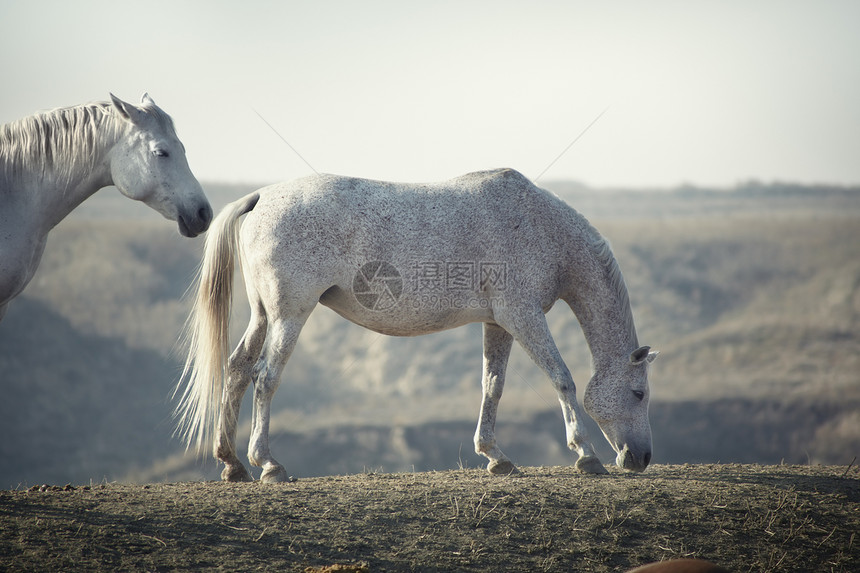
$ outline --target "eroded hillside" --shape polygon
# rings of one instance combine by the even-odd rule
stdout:
[[[641,340],[662,352],[652,372],[655,461],[686,462],[698,451],[697,461],[818,461],[847,464],[860,450],[860,262],[860,194],[856,190],[773,188],[707,192],[700,190],[649,192],[588,191],[560,184],[551,186],[609,237],[626,278]],[[91,479],[169,479],[178,475],[213,475],[212,468],[181,456],[182,446],[171,437],[170,396],[182,356],[173,351],[188,309],[182,299],[199,258],[202,241],[182,239],[150,211],[105,192],[54,231],[37,277],[0,325],[0,373],[6,393],[0,420],[4,432],[2,482],[6,487],[45,481],[85,481]],[[440,469],[481,463],[471,452],[471,435],[480,397],[480,325],[418,338],[388,338],[359,328],[321,307],[314,313],[303,332],[274,404],[273,447],[280,458],[294,460],[296,476],[359,471],[364,467],[407,469],[414,466]],[[515,347],[499,419],[499,438],[533,464],[570,463],[554,393],[537,368]],[[550,328],[582,391],[590,374],[588,351],[572,313],[561,302],[549,313]],[[244,329],[247,313],[241,288],[237,292],[233,329],[236,336]],[[235,187],[210,190],[217,207],[251,189]]]

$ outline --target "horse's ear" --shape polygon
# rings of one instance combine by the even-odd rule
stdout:
[[[659,352],[651,352],[650,346],[643,346],[633,351],[630,355],[630,362],[635,365],[641,364],[645,362],[652,363],[656,358]]]
[[[149,95],[148,93],[144,93],[141,98],[141,103],[143,106],[152,107],[156,107],[156,103],[154,101]]]
[[[143,112],[133,105],[123,101],[111,93],[110,95],[113,107],[119,114],[123,118],[135,124],[139,124],[143,118]]]
[[[114,108],[122,117],[126,119],[130,119],[126,108],[127,104],[121,100],[112,93],[110,93],[110,97]]]

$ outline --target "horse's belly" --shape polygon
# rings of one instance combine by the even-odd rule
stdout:
[[[492,300],[456,293],[405,293],[394,288],[347,292],[334,286],[320,297],[320,302],[352,322],[374,331],[393,336],[413,336],[427,334],[458,327],[469,323],[493,321]]]

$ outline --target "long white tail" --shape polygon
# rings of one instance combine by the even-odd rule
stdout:
[[[260,196],[254,192],[226,206],[213,221],[207,233],[203,258],[196,279],[196,295],[183,337],[188,353],[183,372],[174,393],[174,398],[181,392],[181,400],[174,413],[178,422],[177,432],[189,448],[193,445],[199,454],[210,444],[221,414],[221,400],[229,352],[229,321],[232,303],[232,292],[235,261],[238,254],[239,218],[253,209]],[[181,390],[184,381],[185,389]]]

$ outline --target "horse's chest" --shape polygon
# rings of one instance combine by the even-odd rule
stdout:
[[[40,237],[14,231],[0,224],[0,252],[0,304],[18,295],[27,285],[35,274],[46,245],[45,237]]]

